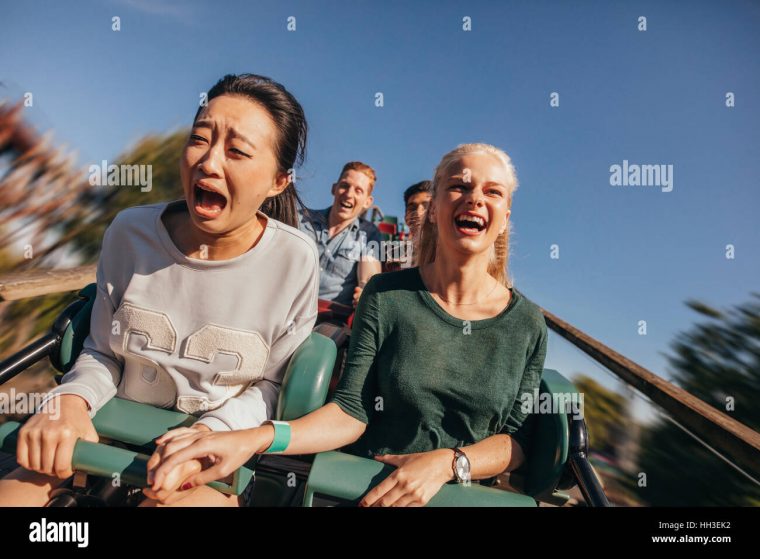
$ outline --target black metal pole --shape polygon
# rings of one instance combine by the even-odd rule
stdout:
[[[55,333],[51,332],[22,349],[0,363],[0,386],[16,376],[35,363],[48,356],[58,342],[58,337]]]
[[[592,507],[609,507],[610,503],[588,459],[588,437],[584,419],[575,419],[569,414],[568,418],[570,435],[569,462],[579,488],[588,505]]]

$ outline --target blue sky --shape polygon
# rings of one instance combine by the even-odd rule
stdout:
[[[722,308],[748,300],[750,290],[760,291],[760,229],[757,225],[760,126],[760,4],[747,1],[690,2],[269,2],[214,3],[134,0],[102,2],[10,2],[3,7],[0,25],[0,76],[6,96],[33,92],[35,104],[26,114],[41,128],[55,130],[55,139],[78,151],[82,164],[113,158],[146,133],[172,130],[190,123],[201,93],[225,73],[254,72],[274,77],[292,91],[304,106],[311,129],[307,162],[300,174],[300,188],[309,205],[321,207],[329,204],[329,186],[346,160],[364,160],[378,170],[377,201],[386,213],[402,215],[402,189],[429,176],[442,155],[461,142],[484,141],[504,148],[513,158],[521,184],[514,200],[511,270],[517,287],[537,303],[657,373],[667,376],[663,353],[676,333],[692,326],[697,316],[682,303],[691,297]],[[674,165],[674,191],[666,193],[655,187],[611,187],[609,166],[623,162]],[[568,373],[589,369],[587,361],[555,336],[547,364]],[[725,259],[725,245],[735,245],[735,260]],[[734,92],[736,107],[725,107],[726,92]],[[121,32],[111,30],[111,17],[121,17]],[[549,107],[550,93],[559,92],[560,106]],[[647,336],[638,335],[638,320],[647,320]],[[461,30],[464,16],[472,17],[472,31]],[[647,31],[637,30],[638,16],[647,17]],[[296,32],[286,29],[288,16],[296,17]],[[384,93],[384,107],[374,106],[376,92]],[[559,245],[560,259],[549,258],[552,244]]]

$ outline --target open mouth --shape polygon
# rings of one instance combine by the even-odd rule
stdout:
[[[223,211],[227,204],[227,198],[213,187],[206,183],[200,181],[194,184],[194,208],[196,212],[203,217],[216,217]]]
[[[462,235],[476,235],[486,229],[488,223],[486,218],[471,212],[465,212],[455,217],[454,220],[455,227]]]
[[[354,204],[350,202],[344,201],[343,200],[340,204],[341,209],[348,210],[353,210],[354,206]]]

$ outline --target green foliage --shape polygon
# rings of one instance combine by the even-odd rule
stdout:
[[[613,455],[620,442],[621,430],[630,424],[630,419],[627,400],[623,396],[605,388],[600,384],[588,376],[582,375],[573,379],[574,384],[584,396],[584,415],[589,433],[590,445],[591,449]]]
[[[56,318],[65,307],[76,298],[76,291],[71,292],[54,294],[6,303],[2,317],[2,328],[0,332],[0,356],[4,357],[18,348],[25,345],[39,337],[51,327]],[[27,339],[19,339],[19,334],[29,338]]]
[[[702,303],[688,302],[690,307],[707,320],[678,337],[672,345],[673,355],[668,356],[675,382],[690,393],[755,430],[760,430],[760,408],[756,401],[760,393],[760,294],[753,293],[750,301],[727,312],[720,312]],[[737,472],[673,423],[664,420],[646,430],[642,438],[640,460],[641,470],[647,474],[647,487],[641,489],[642,497],[652,505],[704,506],[718,505],[731,506],[756,506],[760,501],[760,487]],[[727,409],[728,398],[733,398],[734,410]]]
[[[62,223],[61,234],[71,236],[71,248],[82,257],[84,262],[91,263],[97,260],[103,235],[106,228],[118,212],[128,207],[151,204],[183,197],[179,171],[179,163],[188,132],[183,130],[164,135],[153,135],[143,138],[129,151],[117,160],[116,165],[152,165],[152,190],[143,193],[139,186],[101,186],[92,188],[83,193],[80,202],[92,208],[92,213],[87,221],[78,219]]]
[[[79,214],[60,224],[57,231],[61,236],[61,245],[80,257],[82,263],[93,263],[97,261],[104,231],[118,212],[128,207],[149,204],[183,197],[179,174],[179,162],[188,131],[181,130],[169,134],[146,136],[113,163],[120,165],[152,165],[152,190],[143,193],[139,186],[101,186],[84,189],[78,200],[79,205],[88,209],[84,218]],[[60,311],[75,298],[75,292],[70,292],[6,303],[0,309],[2,324],[0,331],[0,356],[4,356],[36,338],[49,328]],[[16,260],[0,250],[0,271],[9,271]],[[20,334],[28,339],[18,339]]]

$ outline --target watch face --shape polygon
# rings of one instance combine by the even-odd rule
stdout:
[[[458,476],[462,479],[469,479],[470,475],[470,465],[469,461],[466,456],[462,455],[457,458],[456,463],[456,467]]]

